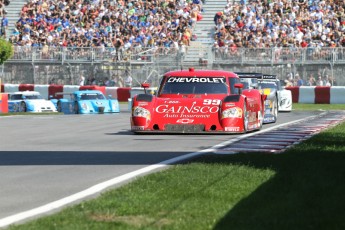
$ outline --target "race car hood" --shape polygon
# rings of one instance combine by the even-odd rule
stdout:
[[[57,111],[55,105],[50,101],[43,99],[34,99],[32,100],[14,100],[8,101],[9,109],[12,112],[20,112],[20,107],[21,103],[25,102],[27,112],[55,112]]]
[[[26,101],[27,105],[27,109],[28,111],[37,112],[52,111],[56,111],[55,105],[50,101],[48,101],[44,99],[36,99],[34,100],[28,100]]]
[[[192,132],[199,132],[212,126],[220,128],[219,117],[219,113],[221,101],[220,99],[198,98],[161,98],[153,97],[153,102],[141,101],[134,101],[132,113],[137,125],[140,123],[139,119],[144,118],[140,127],[152,127],[152,129],[163,129],[167,131],[177,131],[181,128],[185,129],[186,125],[190,128]]]
[[[85,100],[79,101],[80,109],[80,113],[88,113],[86,114],[93,113],[101,113],[116,112],[119,110],[118,105],[119,104],[112,101],[104,99],[105,100],[99,99],[95,100]]]
[[[167,98],[162,99],[158,98],[156,102],[156,105],[154,109],[154,114],[155,118],[159,118],[170,119],[169,123],[184,123],[182,124],[191,123],[205,123],[205,119],[210,119],[213,117],[218,117],[218,115],[220,100],[215,99],[199,98],[192,98],[194,99],[186,98],[181,98],[165,99]]]
[[[88,101],[91,106],[95,109],[101,107],[107,108],[109,107],[109,103],[108,100],[91,100],[93,101]]]

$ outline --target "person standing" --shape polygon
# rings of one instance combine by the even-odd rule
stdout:
[[[79,84],[78,82],[79,86],[84,86],[85,82],[85,78],[82,74],[79,79]]]
[[[133,80],[129,72],[127,71],[126,71],[125,86],[126,87],[132,87],[132,82]]]
[[[303,80],[299,75],[298,73],[295,75],[297,79],[297,86],[303,86],[304,85],[304,81]]]
[[[1,20],[0,36],[6,38],[6,31],[8,27],[8,20],[6,14],[4,14],[2,19]]]

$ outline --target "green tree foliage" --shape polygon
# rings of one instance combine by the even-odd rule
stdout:
[[[0,64],[3,64],[5,61],[13,56],[13,48],[11,43],[1,38],[0,39]]]

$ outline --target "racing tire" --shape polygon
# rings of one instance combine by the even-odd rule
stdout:
[[[76,102],[74,106],[74,112],[75,114],[79,114],[79,106],[77,102]]]
[[[25,102],[23,102],[25,101],[21,102],[19,110],[21,112],[27,112],[27,107]]]
[[[58,112],[62,112],[61,103],[59,100],[57,103],[57,110]]]
[[[246,101],[244,102],[243,111],[243,123],[244,133],[247,133],[248,129],[248,125],[249,121],[247,109]]]

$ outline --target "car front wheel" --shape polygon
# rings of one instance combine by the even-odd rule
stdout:
[[[25,102],[21,102],[20,108],[20,112],[27,112],[26,102],[25,104]]]
[[[243,108],[243,122],[244,132],[245,134],[248,130],[248,125],[249,121],[246,103],[245,101]]]
[[[79,106],[77,102],[76,102],[74,106],[74,112],[75,114],[79,114]]]

